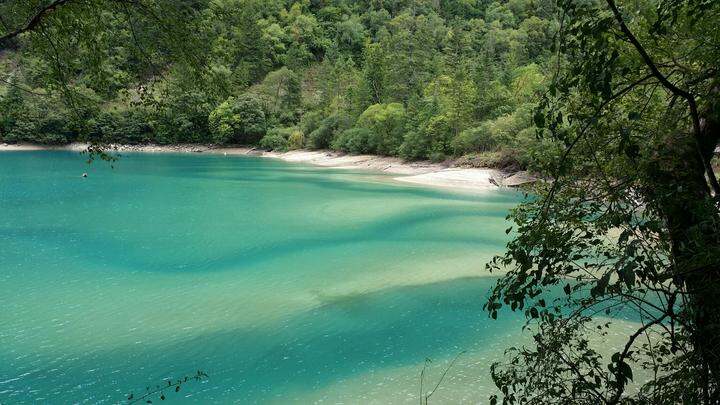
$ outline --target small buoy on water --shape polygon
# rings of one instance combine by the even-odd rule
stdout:
[[[83,178],[87,178],[88,176],[88,174],[87,173],[83,173],[82,176]]]
[[[224,156],[227,156],[227,152],[224,152]]]

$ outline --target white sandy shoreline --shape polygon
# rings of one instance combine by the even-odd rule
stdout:
[[[243,155],[275,158],[290,162],[302,163],[331,168],[350,169],[362,169],[398,175],[393,180],[425,186],[438,187],[475,192],[497,189],[506,182],[511,186],[517,186],[518,174],[510,176],[498,170],[486,168],[462,168],[427,162],[406,162],[399,158],[370,155],[348,155],[330,151],[297,150],[285,152],[270,152],[248,147],[219,147],[203,145],[151,145],[109,145],[109,150],[121,152],[174,153],[207,153],[229,155]],[[65,150],[81,152],[87,149],[88,144],[76,143],[60,146],[50,146],[26,144],[0,144],[0,152],[9,151]],[[528,177],[522,175],[523,180]]]

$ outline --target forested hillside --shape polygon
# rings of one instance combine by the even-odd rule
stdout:
[[[77,141],[100,143],[181,143],[258,144],[266,149],[327,148],[353,153],[369,153],[438,161],[469,154],[476,165],[527,167],[533,153],[553,151],[547,144],[541,148],[532,127],[533,105],[552,71],[554,34],[559,30],[552,0],[325,0],[214,0],[178,3],[178,15],[153,15],[149,8],[140,19],[138,8],[129,8],[121,2],[84,21],[52,15],[55,24],[0,44],[0,140],[8,143],[25,142],[59,144]],[[178,49],[144,47],[154,37],[166,39]],[[85,39],[63,41],[62,29]],[[179,32],[173,19],[183,19],[185,32]],[[74,3],[75,13],[94,13]]]

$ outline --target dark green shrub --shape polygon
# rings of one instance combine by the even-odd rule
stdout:
[[[349,116],[339,113],[330,116],[322,120],[317,128],[309,134],[309,146],[316,149],[324,149],[330,147],[333,140],[336,135],[352,126],[352,120]]]
[[[252,144],[258,142],[266,131],[266,117],[261,100],[257,96],[250,94],[245,94],[238,97],[230,97],[209,114],[209,126],[215,142],[221,144],[235,143],[248,144]]]
[[[210,133],[208,125],[208,116],[212,110],[212,105],[207,95],[201,91],[182,91],[173,88],[171,92],[161,99],[149,118],[153,134],[153,141],[164,144],[173,143],[201,143],[210,141]]]
[[[2,101],[0,108],[0,138],[3,142],[14,143],[19,143],[23,142],[43,144],[66,144],[76,139],[77,133],[70,128],[70,120],[65,110],[58,108],[56,104],[46,99],[25,100],[18,91],[10,91]]]
[[[484,123],[477,127],[468,129],[463,131],[454,138],[451,142],[452,151],[456,155],[461,155],[474,152],[482,152],[492,150],[497,146],[497,141],[487,123]]]
[[[85,141],[94,141],[110,143],[133,144],[141,144],[150,142],[153,138],[152,128],[149,122],[149,118],[144,110],[134,109],[135,110],[109,111],[102,112],[87,122],[88,131],[85,137]]]
[[[399,103],[390,103],[388,104],[375,104],[367,108],[358,119],[357,126],[366,128],[372,133],[367,140],[368,146],[368,152],[384,155],[396,155],[402,142],[405,130],[406,114],[403,105]]]
[[[290,137],[297,131],[296,128],[290,127],[288,128],[273,128],[267,131],[266,135],[260,140],[259,145],[261,147],[268,150],[284,151],[288,149]]]
[[[282,135],[276,132],[269,131],[260,141],[259,146],[267,150],[283,151],[287,150],[287,146],[288,142]]]
[[[361,154],[373,152],[370,139],[374,136],[372,132],[366,128],[351,128],[340,133],[334,140],[331,145],[332,149],[352,153]]]
[[[400,155],[404,158],[410,160],[427,159],[432,158],[437,161],[444,160],[447,155],[451,152],[450,144],[452,137],[453,129],[446,115],[438,115],[431,118],[420,126],[417,130],[409,132],[405,135],[403,143],[400,148]]]
[[[307,113],[303,115],[300,121],[300,130],[305,134],[309,134],[318,129],[323,119],[322,114],[318,111],[313,111]]]
[[[118,142],[126,144],[141,144],[151,142],[153,135],[152,130],[147,113],[144,110],[138,109],[119,111],[116,132],[112,139],[114,142]]]

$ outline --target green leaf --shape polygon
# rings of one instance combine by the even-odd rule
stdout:
[[[607,273],[601,277],[597,282],[595,286],[590,291],[592,296],[594,297],[599,296],[604,294],[606,290],[609,283],[610,275],[610,273]]]
[[[630,262],[623,267],[619,272],[619,274],[628,287],[634,286],[636,277],[635,272],[636,265],[634,262]]]
[[[623,376],[630,380],[633,380],[633,375],[632,368],[627,364],[628,363],[622,362],[617,366],[619,366],[619,370]]]

